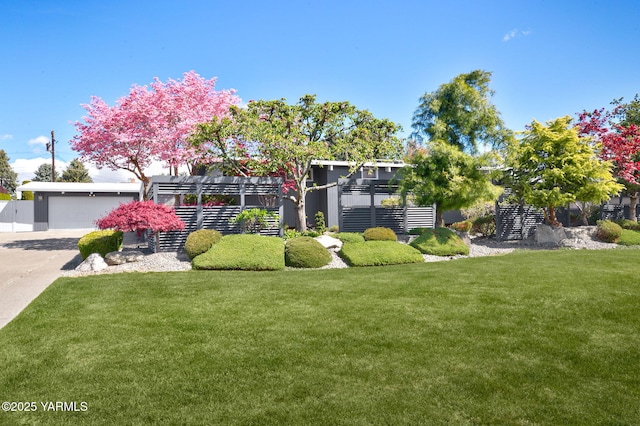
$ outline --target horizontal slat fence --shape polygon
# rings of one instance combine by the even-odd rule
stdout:
[[[340,179],[338,183],[338,193],[339,227],[342,232],[361,232],[370,227],[387,227],[399,234],[407,233],[410,229],[419,227],[430,228],[435,227],[435,207],[393,206],[388,207],[382,206],[382,200],[390,198],[399,198],[397,185],[385,180]]]

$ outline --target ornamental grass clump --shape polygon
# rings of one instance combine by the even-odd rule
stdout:
[[[437,228],[435,229],[427,229],[418,237],[409,244],[424,254],[440,256],[469,255],[469,248],[459,236],[452,230],[445,228]]]
[[[332,259],[330,252],[314,238],[304,236],[287,240],[285,244],[285,265],[298,268],[318,268],[327,265]]]
[[[123,232],[114,230],[103,230],[99,231],[94,231],[85,235],[78,240],[78,248],[83,260],[93,253],[98,253],[103,257],[110,252],[117,251],[122,247],[123,239]]]
[[[215,244],[206,252],[195,257],[192,261],[193,269],[212,270],[252,270],[256,271],[263,270],[281,270],[285,268],[284,255],[284,240],[278,237],[270,237],[253,234],[236,234],[224,236],[219,242]]]
[[[201,229],[189,234],[186,240],[184,249],[190,260],[201,254],[207,251],[223,237],[218,231],[210,229]]]
[[[393,230],[389,228],[381,227],[376,227],[372,228],[369,228],[364,231],[363,236],[366,241],[397,241],[397,236]]]
[[[597,222],[596,237],[601,240],[605,242],[614,243],[618,241],[622,234],[622,227],[616,223],[612,221],[608,220],[600,220]]]
[[[417,263],[422,263],[424,260],[420,252],[412,247],[392,241],[365,241],[356,243],[345,243],[339,253],[339,256],[350,266],[376,266],[402,264]]]

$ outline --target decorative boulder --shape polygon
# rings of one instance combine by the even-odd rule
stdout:
[[[91,253],[77,268],[76,266],[76,271],[83,272],[97,272],[107,268],[108,266],[102,257],[97,253]]]
[[[537,244],[542,245],[560,245],[561,241],[567,238],[567,236],[563,227],[554,228],[548,225],[544,224],[539,224],[536,228],[535,239]]]
[[[315,240],[319,242],[321,245],[327,249],[339,251],[342,248],[343,242],[340,240],[327,235],[321,235],[323,236],[316,237]]]
[[[133,250],[131,251],[121,251],[123,252],[116,251],[107,253],[104,259],[108,266],[118,265],[130,262],[137,262],[141,260],[144,256],[142,252]]]

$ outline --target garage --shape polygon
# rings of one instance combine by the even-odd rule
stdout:
[[[126,203],[132,201],[131,197],[117,196],[111,196],[95,197],[49,196],[49,229],[91,229],[95,228],[95,221],[104,216],[122,203]]]
[[[82,183],[60,182],[29,182],[18,187],[17,191],[31,191],[34,195],[34,214],[33,231],[39,231],[73,229],[95,229],[95,221],[102,217],[121,204],[141,199],[141,191],[142,187],[140,183]]]

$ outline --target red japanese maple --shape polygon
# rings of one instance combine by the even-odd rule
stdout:
[[[155,235],[156,245],[156,250],[158,252],[159,232],[165,232],[185,229],[185,224],[176,214],[174,209],[168,206],[157,204],[152,201],[131,201],[133,202],[122,204],[113,210],[106,216],[96,221],[96,224],[99,229],[114,229],[126,232],[142,232],[150,229]]]
[[[604,108],[591,112],[582,112],[579,116],[578,126],[581,134],[591,136],[603,146],[599,156],[605,160],[611,161],[614,165],[614,172],[616,176],[626,187],[631,199],[631,219],[635,221],[635,208],[638,198],[638,186],[640,186],[640,128],[635,123],[627,123],[616,119],[625,114],[621,107],[617,107],[611,112],[605,112]]]

